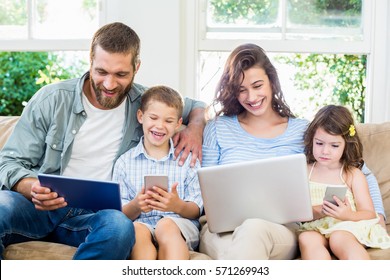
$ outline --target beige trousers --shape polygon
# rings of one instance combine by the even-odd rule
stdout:
[[[211,233],[208,229],[207,223],[203,225],[200,235],[200,240],[199,251],[208,255],[213,259],[226,260],[238,259],[243,260],[264,260],[273,259],[277,260],[290,259],[294,259],[298,254],[298,250],[297,237],[293,227],[288,227],[259,219],[249,219],[244,222],[232,232],[219,234]]]

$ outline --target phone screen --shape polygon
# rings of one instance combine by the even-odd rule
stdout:
[[[146,175],[145,174],[144,179],[145,192],[149,190],[153,190],[152,187],[155,186],[159,187],[165,190],[166,191],[168,191],[168,176],[164,175]]]
[[[333,196],[335,196],[339,198],[339,199],[343,201],[345,198],[347,187],[334,187],[328,186],[325,193],[324,200],[326,200],[336,205],[337,205],[336,201],[333,198]]]

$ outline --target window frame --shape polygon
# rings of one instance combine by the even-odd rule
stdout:
[[[31,38],[30,34],[32,33],[32,16],[33,12],[32,7],[32,2],[35,0],[27,0],[27,13],[29,14],[27,26],[28,30],[28,39],[4,39],[0,38],[0,51],[68,51],[85,51],[89,50],[90,44],[91,39],[37,39]],[[106,14],[107,0],[97,0],[99,9],[98,16],[99,17],[98,21],[100,27],[106,23]]]
[[[299,40],[285,39],[285,35],[282,33],[281,39],[221,39],[207,38],[207,0],[199,0],[199,6],[197,10],[199,14],[198,19],[199,31],[199,48],[204,51],[211,51],[217,49],[221,51],[230,51],[239,44],[250,41],[261,46],[266,50],[272,52],[298,52],[303,53],[317,51],[315,52],[328,53],[340,53],[365,54],[370,51],[371,33],[371,19],[374,1],[367,0],[363,0],[362,15],[362,23],[365,28],[363,30],[363,37],[362,41],[358,41],[348,42],[340,40],[331,39],[311,40],[304,40],[306,41]]]
[[[182,41],[187,41],[186,46],[193,44],[194,48],[188,48],[183,52],[186,58],[195,56],[194,62],[187,60],[186,74],[183,79],[185,91],[190,92],[195,89],[195,92],[200,92],[198,83],[199,67],[199,52],[204,51],[231,51],[238,45],[249,41],[261,45],[267,52],[294,53],[308,53],[312,52],[321,53],[338,53],[361,54],[367,55],[367,79],[365,113],[365,122],[381,122],[386,120],[390,120],[390,91],[390,82],[386,82],[386,75],[390,70],[386,63],[390,61],[390,55],[386,53],[386,44],[383,44],[383,38],[387,38],[387,45],[390,45],[390,41],[389,37],[390,31],[388,27],[387,15],[390,14],[390,4],[385,0],[379,0],[373,1],[367,0],[363,0],[362,16],[363,28],[363,40],[354,42],[346,42],[338,40],[297,40],[273,39],[261,40],[229,39],[214,39],[206,38],[206,11],[207,5],[206,0],[183,1],[183,12],[186,15],[185,20],[186,32]]]

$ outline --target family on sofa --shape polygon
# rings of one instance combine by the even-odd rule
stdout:
[[[169,192],[158,190],[144,194],[140,186],[124,199],[137,202],[137,207],[124,207],[123,212],[114,210],[94,211],[66,207],[66,201],[40,184],[36,177],[37,172],[104,179],[110,179],[120,156],[137,148],[139,142],[144,155],[153,154],[151,161],[156,161],[177,158],[178,165],[189,170],[198,166],[207,166],[304,152],[304,136],[309,122],[295,117],[284,100],[276,70],[260,47],[250,44],[239,46],[230,54],[218,87],[214,105],[220,105],[215,118],[205,124],[205,104],[186,97],[181,117],[171,117],[170,100],[159,100],[168,113],[162,117],[158,109],[145,117],[139,109],[146,88],[132,82],[140,65],[139,54],[140,43],[137,34],[123,23],[113,23],[102,27],[95,34],[92,41],[90,71],[80,78],[62,82],[44,87],[30,100],[0,156],[0,204],[2,215],[0,256],[8,245],[31,240],[45,240],[77,247],[73,259],[128,259],[131,253],[133,258],[188,259],[199,243],[199,250],[214,259],[294,259],[300,254],[295,230],[259,219],[248,219],[232,233],[221,235],[211,233],[203,222],[199,236],[197,219],[203,211],[199,194],[185,194],[186,183],[181,187],[172,186]],[[339,133],[324,130],[322,136],[313,140],[328,145],[324,139],[335,138],[339,141],[330,148],[343,151],[351,137],[355,142],[357,158],[351,162],[335,156],[330,166],[343,174],[329,183],[348,184],[355,196],[333,205],[323,204],[314,217],[322,218],[326,215],[345,221],[372,221],[370,231],[356,233],[343,229],[344,233],[340,238],[350,243],[341,253],[330,245],[332,232],[321,234],[319,229],[311,230],[314,236],[329,242],[331,252],[338,258],[368,258],[364,246],[390,248],[387,232],[384,228],[386,215],[377,181],[364,164],[362,170],[367,176],[358,184],[366,189],[355,192],[353,174],[362,174],[356,163],[361,163],[361,145],[356,134],[351,135],[349,122],[348,128]],[[152,221],[147,217],[159,211],[171,213],[170,217]],[[148,256],[134,256],[140,243],[150,248]],[[170,255],[168,243],[180,245],[182,255]],[[325,169],[319,162],[313,170],[313,177],[324,183],[318,170]],[[375,238],[384,240],[380,245],[372,240],[361,242],[370,232],[375,232]],[[180,124],[182,119],[187,126],[171,138],[173,130]],[[149,128],[140,124],[144,117],[157,123]],[[164,240],[168,234],[159,231],[160,227],[178,237],[173,240]],[[196,193],[196,175],[191,189]],[[143,214],[144,220],[132,223]],[[146,231],[147,241],[140,238]],[[124,168],[122,175],[131,170]],[[308,244],[302,239],[302,246]],[[351,210],[355,203],[356,211]]]

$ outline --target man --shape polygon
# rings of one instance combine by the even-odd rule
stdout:
[[[139,54],[140,42],[138,35],[129,27],[121,23],[113,23],[102,27],[96,32],[92,41],[90,53],[90,70],[80,78],[66,81],[44,87],[35,94],[26,107],[12,135],[0,154],[0,205],[0,258],[6,245],[31,240],[44,239],[78,247],[74,259],[127,259],[134,243],[134,225],[121,211],[107,210],[95,212],[85,209],[76,209],[67,207],[66,201],[56,193],[38,183],[37,173],[48,173],[107,180],[111,178],[112,168],[117,158],[126,151],[137,144],[142,134],[142,128],[137,121],[136,114],[140,104],[140,96],[146,90],[143,86],[133,83],[134,77],[140,66]],[[204,104],[187,98],[182,118],[189,123],[187,128],[175,136],[176,156],[183,150],[182,156],[179,160],[180,165],[191,151],[195,158],[201,156],[202,133],[204,126]]]

